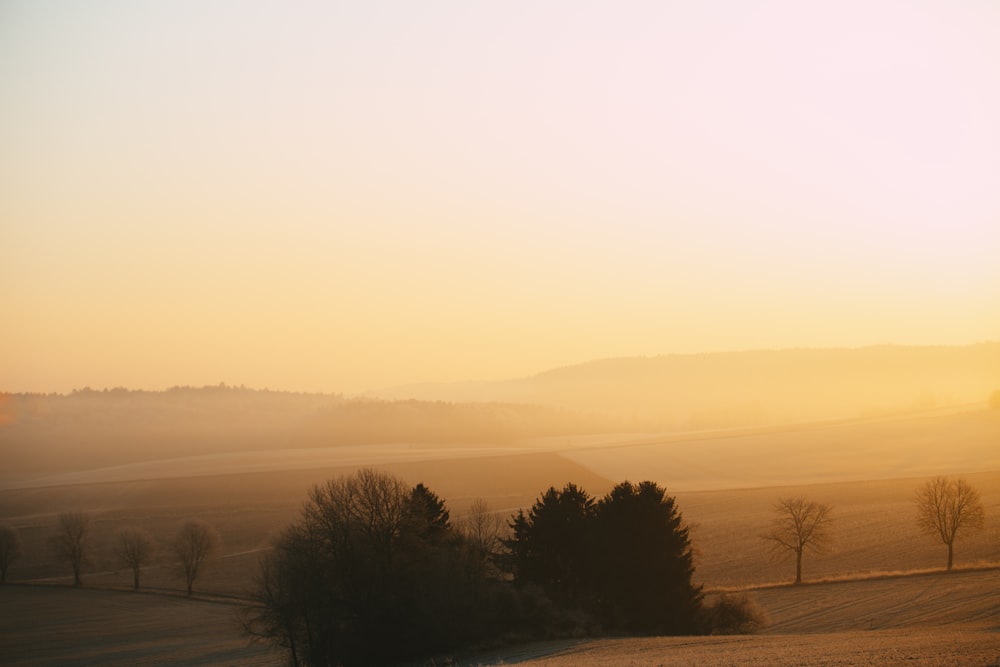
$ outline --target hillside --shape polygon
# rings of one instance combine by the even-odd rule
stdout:
[[[538,406],[491,403],[451,403],[409,400],[348,399],[338,395],[295,393],[221,386],[200,388],[178,387],[166,391],[80,390],[67,395],[0,394],[0,460],[4,460],[0,483],[27,476],[87,470],[177,458],[249,452],[397,443],[446,445],[503,443],[519,438],[622,430],[621,420]]]
[[[0,484],[23,476],[82,471],[183,457],[365,445],[412,444],[451,446],[497,446],[530,439],[607,434],[704,431],[738,427],[774,427],[823,419],[859,419],[959,406],[971,409],[986,407],[990,394],[1000,386],[1000,342],[960,347],[910,347],[886,346],[846,350],[788,350],[604,360],[553,370],[529,378],[492,383],[412,386],[357,399],[331,394],[306,394],[222,386],[148,391],[82,389],[68,395],[0,394]]]
[[[646,429],[691,429],[773,424],[820,419],[863,416],[968,403],[985,405],[991,392],[1000,388],[1000,342],[991,342],[959,347],[917,347],[888,345],[851,349],[798,349],[605,359],[552,370],[530,377],[499,382],[412,385],[370,392],[377,397],[459,401],[500,401],[549,405],[621,416]]]

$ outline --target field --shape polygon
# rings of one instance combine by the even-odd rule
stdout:
[[[276,656],[263,647],[248,646],[235,630],[233,604],[193,600],[172,596],[47,586],[11,586],[0,587],[0,662],[6,665],[56,666],[89,664],[110,666],[147,665],[263,666],[280,664]]]
[[[1000,665],[1000,449],[1000,413],[980,411],[808,425],[769,431],[753,430],[666,436],[599,436],[481,446],[396,446],[281,453],[251,452],[156,461],[6,481],[0,492],[0,521],[18,528],[25,554],[9,571],[8,580],[22,585],[0,587],[0,661],[4,664],[280,664],[280,658],[258,647],[247,647],[234,621],[234,611],[270,538],[294,517],[311,485],[370,463],[412,482],[423,482],[447,500],[453,519],[459,519],[474,499],[483,498],[503,517],[529,504],[548,486],[574,482],[600,497],[619,479],[656,479],[675,494],[696,548],[696,578],[711,596],[726,590],[748,590],[772,620],[761,636],[672,639],[619,639],[530,646],[472,661],[549,665],[768,664]],[[181,584],[167,558],[143,572],[144,594],[130,592],[130,575],[115,564],[111,546],[116,529],[141,524],[159,540],[162,554],[182,520],[201,517],[218,527],[224,542],[224,556],[198,580],[193,601],[178,595]],[[956,566],[977,569],[942,575],[946,549],[915,529],[911,496],[932,469],[963,475],[981,491],[987,514],[987,527],[956,544]],[[792,564],[770,559],[761,538],[779,496],[804,495],[834,506],[833,536],[828,553],[807,557],[803,572],[809,586],[788,588]],[[93,516],[93,556],[80,590],[69,587],[69,573],[47,547],[58,512],[83,509]],[[866,464],[861,455],[866,446],[874,452]]]
[[[589,667],[677,665],[699,666],[728,665],[873,665],[904,664],[916,667],[956,665],[992,667],[1000,663],[1000,570],[911,576],[869,581],[850,581],[766,589],[752,593],[771,618],[771,625],[762,635],[682,638],[632,638],[535,643],[460,660],[461,665],[521,664],[542,667]],[[5,665],[42,666],[99,664],[104,665],[160,664],[278,666],[281,658],[261,646],[247,646],[235,629],[233,601],[213,599],[189,600],[171,595],[58,587],[17,585],[0,588],[0,655]]]
[[[946,629],[930,631],[888,631],[876,633],[840,632],[818,635],[775,635],[689,638],[637,638],[590,641],[525,650],[522,660],[517,655],[504,657],[497,662],[471,661],[465,665],[520,664],[529,667],[647,667],[673,666],[696,667],[877,667],[885,665],[906,665],[910,667],[994,667],[999,661],[996,632]]]

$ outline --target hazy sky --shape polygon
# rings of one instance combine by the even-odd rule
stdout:
[[[990,1],[690,2],[446,2],[1,1],[0,18],[0,391],[65,391],[86,385],[157,388],[224,382],[259,387],[349,392],[409,381],[503,378],[607,356],[802,346],[856,346],[876,343],[959,344],[1000,338],[1000,3]]]

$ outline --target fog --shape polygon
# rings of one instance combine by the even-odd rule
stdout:
[[[605,360],[552,370],[526,379],[492,383],[410,386],[363,397],[298,393],[220,386],[149,391],[80,389],[67,395],[7,394],[0,405],[0,453],[5,463],[0,483],[31,485],[273,470],[457,459],[539,452],[560,452],[614,479],[655,470],[688,488],[719,488],[818,478],[814,469],[819,460],[827,473],[843,480],[927,472],[948,462],[925,455],[940,445],[926,433],[959,439],[974,427],[954,422],[953,413],[984,411],[1000,376],[1000,343],[961,347],[874,347],[851,350],[789,350]],[[979,435],[966,443],[973,449],[963,461],[981,470],[987,459]],[[932,428],[913,420],[922,417],[939,419]]]

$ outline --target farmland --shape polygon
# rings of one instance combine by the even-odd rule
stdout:
[[[447,500],[454,520],[460,518],[474,499],[482,498],[502,517],[532,503],[542,489],[572,481],[599,497],[619,478],[653,478],[674,491],[696,548],[696,581],[704,585],[710,599],[720,591],[747,591],[771,619],[769,628],[755,637],[619,639],[528,646],[469,660],[547,665],[676,664],[997,664],[1000,621],[1000,480],[994,444],[1000,436],[998,412],[947,413],[842,424],[805,425],[768,434],[760,431],[642,437],[608,435],[478,446],[399,446],[335,449],[269,454],[260,451],[163,460],[8,481],[0,492],[0,520],[18,528],[25,552],[7,574],[16,585],[0,588],[4,664],[85,664],[97,659],[103,664],[280,664],[280,658],[260,647],[247,647],[233,616],[270,538],[295,517],[310,485],[372,463],[412,483],[423,482]],[[987,517],[985,528],[958,541],[957,566],[972,569],[943,575],[945,548],[916,530],[911,497],[925,474],[938,465],[963,475],[981,491]],[[789,587],[791,563],[771,560],[759,536],[771,519],[776,498],[801,494],[833,506],[835,520],[829,552],[808,556],[803,569],[808,586]],[[169,541],[183,520],[194,517],[210,521],[223,536],[223,556],[196,582],[194,600],[178,595],[182,585],[169,560]],[[55,559],[47,545],[58,513],[69,509],[87,511],[93,516],[92,557],[81,589],[72,589],[69,569]],[[128,525],[143,525],[160,545],[160,560],[142,572],[144,593],[130,592],[131,576],[115,562],[111,547],[116,530]],[[879,454],[866,466],[859,460],[829,476],[831,438],[861,454],[853,439],[879,444]],[[770,464],[776,475],[742,488],[705,486],[718,470],[751,480]],[[743,448],[760,452],[753,468],[728,468]],[[955,437],[940,453],[928,453],[926,439],[944,441],[949,432]],[[698,464],[686,467],[671,464],[680,459]],[[942,456],[955,460],[953,469],[941,463]]]
[[[1000,571],[992,570],[774,588],[751,593],[770,617],[772,625],[759,636],[600,639],[538,643],[476,654],[461,661],[462,665],[519,664],[546,667],[636,665],[821,665],[828,666],[905,664],[920,667],[952,665],[982,667],[994,666],[1000,658],[1000,605],[995,594],[1000,587]],[[233,602],[219,599],[187,599],[170,595],[46,586],[7,586],[0,590],[0,639],[6,665],[42,666],[99,664],[113,666],[136,664],[245,665],[280,665],[280,657],[259,646],[248,646],[235,630]]]

